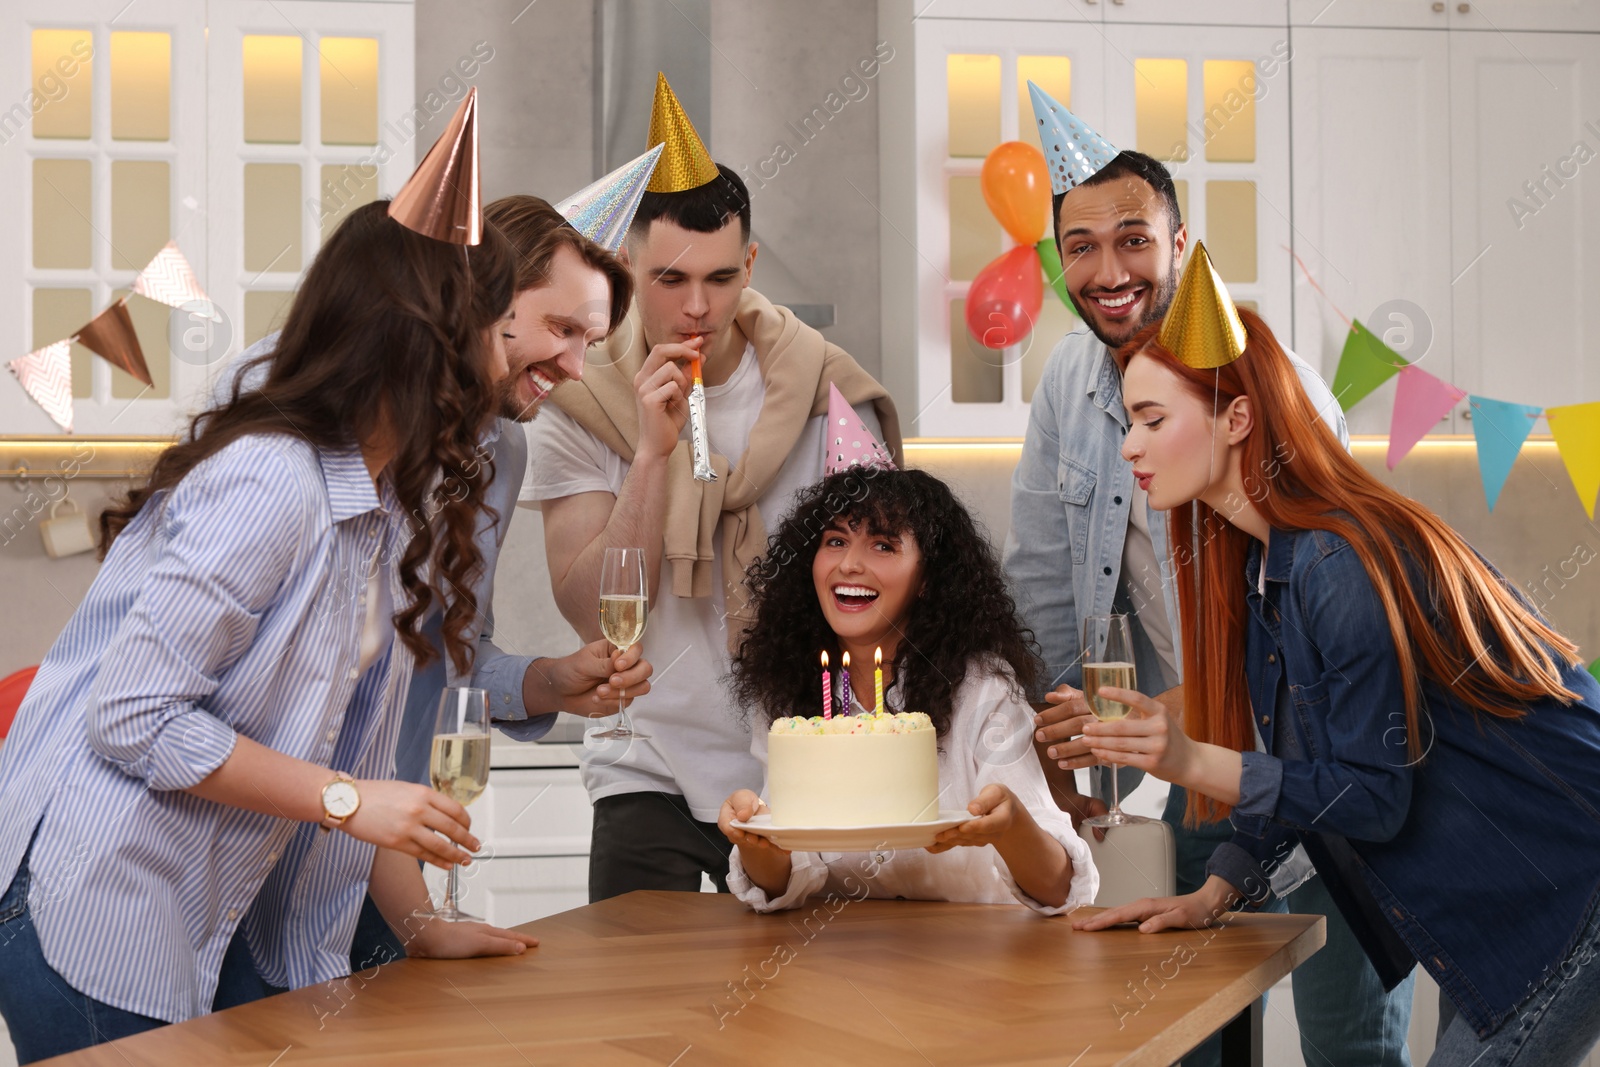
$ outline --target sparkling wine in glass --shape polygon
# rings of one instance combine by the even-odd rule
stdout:
[[[491,741],[488,694],[484,689],[457,687],[443,690],[437,713],[430,760],[430,778],[433,788],[464,805],[469,805],[483,793],[489,778]],[[432,917],[448,921],[484,921],[462,911],[457,904],[458,867],[452,865],[448,873],[444,903],[431,913]]]
[[[1082,690],[1093,713],[1103,722],[1126,718],[1131,708],[1127,704],[1101,697],[1100,689],[1110,687],[1132,690],[1136,688],[1136,676],[1128,615],[1115,614],[1084,617],[1083,622],[1083,646]],[[1116,765],[1107,767],[1111,777],[1112,803],[1109,813],[1084,820],[1085,825],[1105,827],[1148,821],[1142,817],[1128,815],[1120,810]]]
[[[639,642],[646,628],[648,607],[643,550],[638,548],[607,548],[602,563],[599,604],[601,633],[619,652]],[[648,740],[648,736],[635,730],[627,715],[625,689],[618,693],[619,721],[612,729],[590,733],[590,737],[601,740],[626,739]]]

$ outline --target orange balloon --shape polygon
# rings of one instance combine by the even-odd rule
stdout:
[[[980,183],[983,195],[992,213],[1016,242],[1025,245],[1035,245],[1043,236],[1049,221],[1051,194],[1046,161],[1038,148],[1024,142],[1010,141],[998,145],[987,157],[982,166]]]

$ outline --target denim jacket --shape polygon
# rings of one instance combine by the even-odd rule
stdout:
[[[1241,797],[1231,816],[1236,843],[1262,858],[1281,843],[1285,827],[1308,845],[1330,838],[1349,845],[1349,862],[1318,870],[1368,953],[1390,933],[1374,929],[1380,914],[1482,1037],[1494,1033],[1573,947],[1600,888],[1600,684],[1579,666],[1563,669],[1562,682],[1581,697],[1569,707],[1549,698],[1532,704],[1521,721],[1473,713],[1440,684],[1424,683],[1419,760],[1409,754],[1400,671],[1384,609],[1356,553],[1343,538],[1324,532],[1273,530],[1265,556],[1265,597],[1256,591],[1262,548],[1254,545],[1246,567],[1250,613],[1245,665],[1257,725],[1272,753],[1274,730],[1288,729],[1304,759],[1285,760],[1262,752],[1244,752]],[[1273,710],[1279,684],[1287,684],[1292,712],[1282,724]],[[1347,902],[1365,896],[1351,880],[1361,879],[1377,906],[1352,910]],[[1381,973],[1400,961],[1373,957]]]

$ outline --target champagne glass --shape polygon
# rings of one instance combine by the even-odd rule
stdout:
[[[488,693],[481,688],[453,687],[443,690],[437,712],[430,762],[430,778],[434,789],[468,806],[483,793],[489,776],[491,742]],[[431,917],[453,922],[482,920],[459,909],[457,901],[458,866],[452,865],[448,871],[445,900],[441,906],[430,913]]]
[[[601,634],[620,652],[639,642],[645,630],[648,612],[643,550],[638,548],[606,548],[602,565],[599,605]],[[648,736],[635,730],[627,715],[625,690],[618,690],[619,720],[610,730],[592,732],[589,737],[600,740],[631,739],[648,740]]]
[[[1103,686],[1132,690],[1136,688],[1136,674],[1128,616],[1120,614],[1087,616],[1083,620],[1083,645],[1082,690],[1094,714],[1103,722],[1126,718],[1130,705],[1100,697],[1099,693]],[[1108,814],[1085,819],[1083,824],[1097,827],[1119,826],[1150,820],[1121,812],[1118,791],[1117,768],[1115,764],[1108,766],[1112,785],[1112,805]]]

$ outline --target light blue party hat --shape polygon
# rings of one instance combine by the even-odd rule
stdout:
[[[1118,155],[1118,150],[1030,80],[1028,84],[1032,105],[1039,127],[1039,135],[1047,161],[1053,194],[1061,194],[1086,181]]]
[[[657,145],[633,160],[611,172],[554,206],[573,226],[590,239],[613,253],[620,249],[663,148]]]

